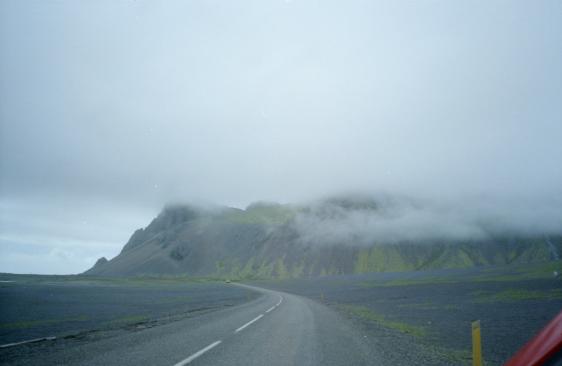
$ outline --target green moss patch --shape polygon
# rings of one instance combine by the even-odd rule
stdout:
[[[347,313],[363,320],[375,323],[384,327],[396,330],[402,333],[411,335],[417,337],[423,337],[426,335],[426,331],[424,327],[412,325],[407,323],[389,320],[383,315],[377,313],[367,307],[354,305],[345,304],[343,305],[338,305],[338,308]]]
[[[475,298],[475,302],[515,302],[529,300],[549,300],[562,299],[562,289],[554,289],[541,291],[537,290],[513,289],[510,289],[499,292],[493,293],[483,291],[479,291],[472,294]]]

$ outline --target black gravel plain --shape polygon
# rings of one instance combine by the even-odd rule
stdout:
[[[43,337],[72,338],[95,332],[105,332],[135,329],[140,329],[198,314],[240,304],[258,296],[255,292],[215,281],[176,279],[150,279],[146,278],[124,279],[96,278],[76,276],[32,276],[0,274],[0,344],[5,344]]]
[[[343,313],[375,338],[388,359],[394,359],[395,365],[456,365],[471,364],[471,321],[481,320],[484,360],[487,365],[501,365],[557,314],[562,310],[562,281],[556,274],[562,266],[560,261],[540,265],[488,267],[461,270],[445,270],[421,272],[385,273],[327,277],[311,279],[273,281],[259,281],[258,285],[304,296],[324,303]]]

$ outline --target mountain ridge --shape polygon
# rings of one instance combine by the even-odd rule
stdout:
[[[201,208],[189,205],[169,205],[146,227],[135,231],[118,256],[108,261],[100,260],[84,274],[107,276],[170,275],[206,276],[230,278],[292,278],[355,273],[422,270],[444,268],[462,268],[487,265],[542,262],[555,259],[562,248],[562,236],[556,236],[495,233],[482,237],[476,229],[474,237],[456,238],[454,232],[449,237],[438,234],[433,238],[424,233],[419,239],[409,239],[420,230],[416,223],[413,233],[401,233],[393,228],[405,208],[396,209],[394,200],[378,200],[362,197],[334,197],[322,201],[301,205],[286,205],[262,201],[250,205],[244,210],[226,207]],[[376,231],[377,226],[384,228]]]

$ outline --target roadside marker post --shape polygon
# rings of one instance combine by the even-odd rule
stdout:
[[[472,353],[473,359],[472,366],[482,366],[483,364],[482,360],[481,339],[480,320],[472,321]]]

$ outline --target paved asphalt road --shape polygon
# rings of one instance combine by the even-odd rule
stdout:
[[[13,364],[34,365],[153,365],[172,366],[195,365],[356,365],[378,365],[377,352],[370,346],[367,338],[350,323],[332,310],[311,300],[294,295],[252,287],[264,294],[257,299],[242,305],[124,335],[72,346],[52,352],[39,353],[30,358],[23,357]]]

